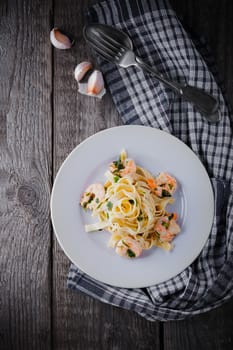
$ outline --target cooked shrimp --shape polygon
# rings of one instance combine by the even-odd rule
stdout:
[[[169,232],[174,235],[175,235],[179,233],[180,232],[180,228],[179,226],[173,218],[171,221],[170,219]]]
[[[136,165],[133,159],[125,159],[126,154],[125,156],[122,152],[122,154],[121,158],[117,161],[112,162],[109,167],[110,172],[114,174],[115,175],[122,177],[127,176],[129,176],[133,178],[136,174]]]
[[[160,236],[160,240],[163,242],[171,242],[175,236],[176,235],[174,235],[169,232],[167,232],[167,233]]]
[[[180,228],[176,221],[175,222],[176,214],[170,214],[172,215],[167,215],[159,218],[155,225],[155,230],[160,236],[160,240],[163,242],[168,242],[172,241],[175,236],[180,232]]]
[[[140,256],[143,250],[141,245],[140,242],[139,242],[132,238],[128,236],[119,241],[116,246],[116,253],[122,257],[127,257],[131,258]]]
[[[134,161],[135,160],[129,159],[128,158],[125,162],[125,168],[120,171],[120,174],[123,176],[128,175],[133,177],[136,173],[136,165]]]
[[[159,233],[160,235],[162,234],[166,234],[167,232],[167,228],[169,224],[168,219],[167,217],[160,217],[156,223],[154,229],[155,227],[155,231]]]
[[[156,188],[155,192],[157,196],[161,197],[170,196],[174,193],[177,187],[177,184],[176,179],[169,175],[168,173],[162,172],[156,178]]]
[[[80,202],[81,206],[85,209],[87,208],[92,210],[96,208],[99,202],[104,198],[105,194],[105,190],[103,185],[101,184],[95,183],[97,184],[91,184],[86,190],[83,194],[81,199]]]

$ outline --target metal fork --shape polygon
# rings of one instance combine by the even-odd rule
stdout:
[[[124,42],[121,42],[119,32],[122,34],[122,32],[115,28],[103,25],[93,24],[84,28],[84,36],[87,41],[102,58],[108,61],[116,64],[124,68],[135,66],[154,76],[158,80],[171,89],[177,94],[195,105],[195,106],[205,117],[210,122],[216,122],[220,120],[220,115],[218,112],[218,102],[213,96],[201,89],[188,85],[182,85],[176,82],[170,80],[163,75],[158,73],[156,69],[151,67],[140,58],[136,56],[132,49],[133,46],[130,38],[124,33]],[[99,30],[99,26],[101,26],[101,30]],[[118,36],[116,40],[116,32]],[[105,27],[108,29],[105,31]]]

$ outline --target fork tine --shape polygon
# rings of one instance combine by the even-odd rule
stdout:
[[[96,42],[92,40],[91,42],[90,42],[93,47],[94,45],[96,50],[98,49],[102,50],[101,51],[102,56],[105,52],[107,56],[108,56],[111,61],[117,61],[121,58],[123,53],[124,53],[124,48],[117,50],[119,49],[114,48],[114,50],[109,47],[109,46],[102,42],[103,40]]]
[[[111,52],[116,55],[120,50],[120,46],[119,48],[114,46],[103,37],[101,36],[99,36],[98,39],[98,45],[101,44],[102,44],[102,48],[103,47]]]
[[[90,42],[95,45],[95,46],[100,48],[100,49],[104,51],[114,58],[115,58],[116,54],[117,56],[118,50],[114,49],[114,50],[107,45],[99,38],[98,39],[98,43],[97,41],[93,42],[95,41]]]
[[[97,45],[92,42],[91,45],[94,49],[101,57],[110,62],[114,62],[115,60],[115,56],[109,54],[104,50],[102,49]]]
[[[123,48],[122,44],[121,44],[114,39],[110,36],[108,36],[105,32],[101,32],[101,35],[99,35],[99,39],[100,38],[110,45],[113,49],[118,49],[119,51],[122,47]]]

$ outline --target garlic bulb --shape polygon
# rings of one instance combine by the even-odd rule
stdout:
[[[92,64],[89,62],[85,61],[80,63],[76,66],[74,73],[75,79],[79,82],[81,81],[88,71],[92,68]]]
[[[103,90],[104,86],[104,81],[103,76],[101,72],[97,70],[94,70],[94,71],[91,75],[88,80],[87,87],[87,94],[92,95],[97,95]]]
[[[53,28],[50,33],[50,40],[54,47],[58,48],[59,49],[65,50],[66,49],[70,49],[74,43],[74,39],[73,42],[67,35],[63,33],[57,28]]]

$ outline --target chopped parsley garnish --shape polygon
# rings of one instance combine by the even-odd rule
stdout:
[[[88,203],[91,203],[94,198],[95,198],[95,194],[93,193],[92,192],[88,201]]]
[[[129,203],[132,204],[134,204],[134,200],[133,199],[129,199]]]
[[[113,177],[114,183],[117,183],[119,181],[120,177],[121,176],[117,176],[117,175]]]
[[[137,219],[138,221],[142,221],[143,219],[143,217],[142,216],[138,216]]]
[[[92,202],[95,197],[95,194],[94,193],[90,193],[90,196],[87,202],[83,203],[83,208],[86,209],[89,203],[90,204]]]
[[[163,221],[162,224],[167,230],[169,227],[169,222],[167,222]]]
[[[140,209],[140,212],[137,218],[138,221],[142,221],[143,219],[142,212]]]
[[[121,159],[120,159],[116,161],[113,161],[113,163],[116,167],[118,170],[124,169],[124,166],[122,162],[121,163]]]
[[[98,205],[99,202],[99,198],[95,198],[97,199],[95,200]]]
[[[136,257],[135,253],[130,249],[127,249],[127,253],[130,258]]]
[[[172,220],[174,216],[173,212],[172,215],[171,213],[168,217],[169,220]]]
[[[106,205],[108,210],[111,210],[113,206],[112,202],[108,201]]]
[[[171,196],[170,192],[166,191],[168,190],[162,189],[162,197],[171,197]]]

